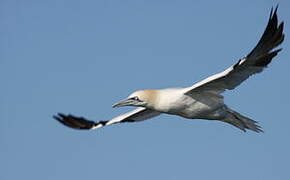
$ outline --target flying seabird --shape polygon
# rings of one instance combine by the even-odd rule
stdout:
[[[278,25],[277,11],[278,5],[275,10],[271,9],[270,17],[266,28],[261,38],[255,48],[245,57],[241,59],[235,64],[224,71],[209,77],[189,87],[185,88],[151,89],[137,91],[131,94],[128,98],[113,105],[113,107],[134,106],[138,108],[107,121],[91,121],[81,117],[59,113],[53,117],[61,123],[69,127],[76,129],[95,129],[117,123],[142,121],[159,115],[163,113],[181,116],[190,119],[197,119],[216,120],[228,123],[244,131],[249,130],[257,132],[264,132],[257,122],[243,115],[228,107],[224,102],[224,98],[221,94],[226,90],[232,90],[252,75],[263,71],[271,61],[282,49],[274,49],[282,43],[284,39],[283,28],[283,22]]]

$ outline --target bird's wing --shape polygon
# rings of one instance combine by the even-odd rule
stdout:
[[[239,85],[249,77],[254,74],[262,72],[265,67],[271,62],[272,58],[276,56],[281,49],[273,50],[276,47],[282,43],[284,39],[283,28],[283,22],[278,25],[277,10],[277,6],[273,14],[273,7],[271,10],[270,17],[266,28],[261,38],[256,46],[245,58],[241,59],[234,65],[222,72],[209,77],[197,83],[190,87],[185,89],[185,94],[190,95],[197,93],[206,92],[218,95],[226,90],[231,90]]]
[[[97,122],[88,120],[82,117],[78,117],[68,114],[70,115],[65,115],[61,113],[58,113],[58,115],[52,117],[64,125],[75,129],[84,129],[88,130],[92,129],[96,129],[101,127],[110,125],[115,123],[130,122],[135,122],[140,121],[154,117],[159,115],[160,113],[159,112],[148,109],[141,107],[140,107],[131,111],[116,117],[110,120],[106,121],[99,121]]]

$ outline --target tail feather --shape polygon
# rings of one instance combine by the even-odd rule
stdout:
[[[245,132],[246,130],[246,129],[254,131],[258,133],[261,132],[263,132],[262,128],[257,124],[258,122],[251,119],[242,115],[234,110],[228,109],[228,114],[224,120],[223,118],[223,121],[228,123],[240,129]]]

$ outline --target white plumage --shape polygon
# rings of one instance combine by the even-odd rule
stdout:
[[[252,75],[258,73],[262,72],[265,67],[271,62],[272,58],[276,56],[281,49],[274,50],[274,48],[281,44],[284,40],[283,27],[283,22],[278,25],[277,11],[277,7],[274,12],[271,10],[269,21],[264,33],[256,46],[246,57],[241,59],[234,65],[222,72],[209,77],[187,88],[174,88],[154,90],[143,90],[137,91],[130,95],[128,98],[113,105],[113,107],[130,106],[134,106],[138,107],[134,110],[116,117],[111,120],[94,122],[81,117],[76,117],[72,115],[65,115],[60,113],[54,117],[56,120],[69,127],[77,129],[95,129],[116,123],[127,122],[135,122],[145,120],[159,115],[164,113],[181,116],[190,119],[198,119],[217,120],[228,123],[244,131],[247,129],[257,132],[261,132],[263,130],[257,124],[257,122],[238,113],[227,106],[224,102],[224,97],[220,94],[227,90],[232,90]]]

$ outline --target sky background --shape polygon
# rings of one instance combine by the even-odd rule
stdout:
[[[290,98],[289,69],[290,63],[289,38],[290,0],[241,0],[231,1],[187,0],[181,1],[141,0],[101,0],[97,1],[89,0],[78,1],[74,0],[27,1],[0,0],[0,79],[1,83],[0,98],[0,180],[28,179],[32,180],[93,179],[112,180],[116,179],[133,180],[164,179],[168,180],[195,179],[201,180],[222,179],[285,180],[290,178],[290,121],[289,116]],[[186,87],[208,76],[223,70],[247,54],[256,44],[265,28],[271,8],[279,2],[280,6],[278,13],[279,19],[286,21],[285,28],[286,39],[282,46],[284,50],[278,55],[267,70],[244,83],[235,90],[224,94],[226,103],[235,110],[258,121],[266,133],[243,132],[229,125],[214,121],[184,119],[176,116],[163,115],[147,121],[136,123],[117,124],[94,131],[78,131],[64,127],[51,117],[58,112],[69,113],[95,120],[107,120],[133,108],[111,108],[112,104],[128,96],[133,90],[150,88]]]

